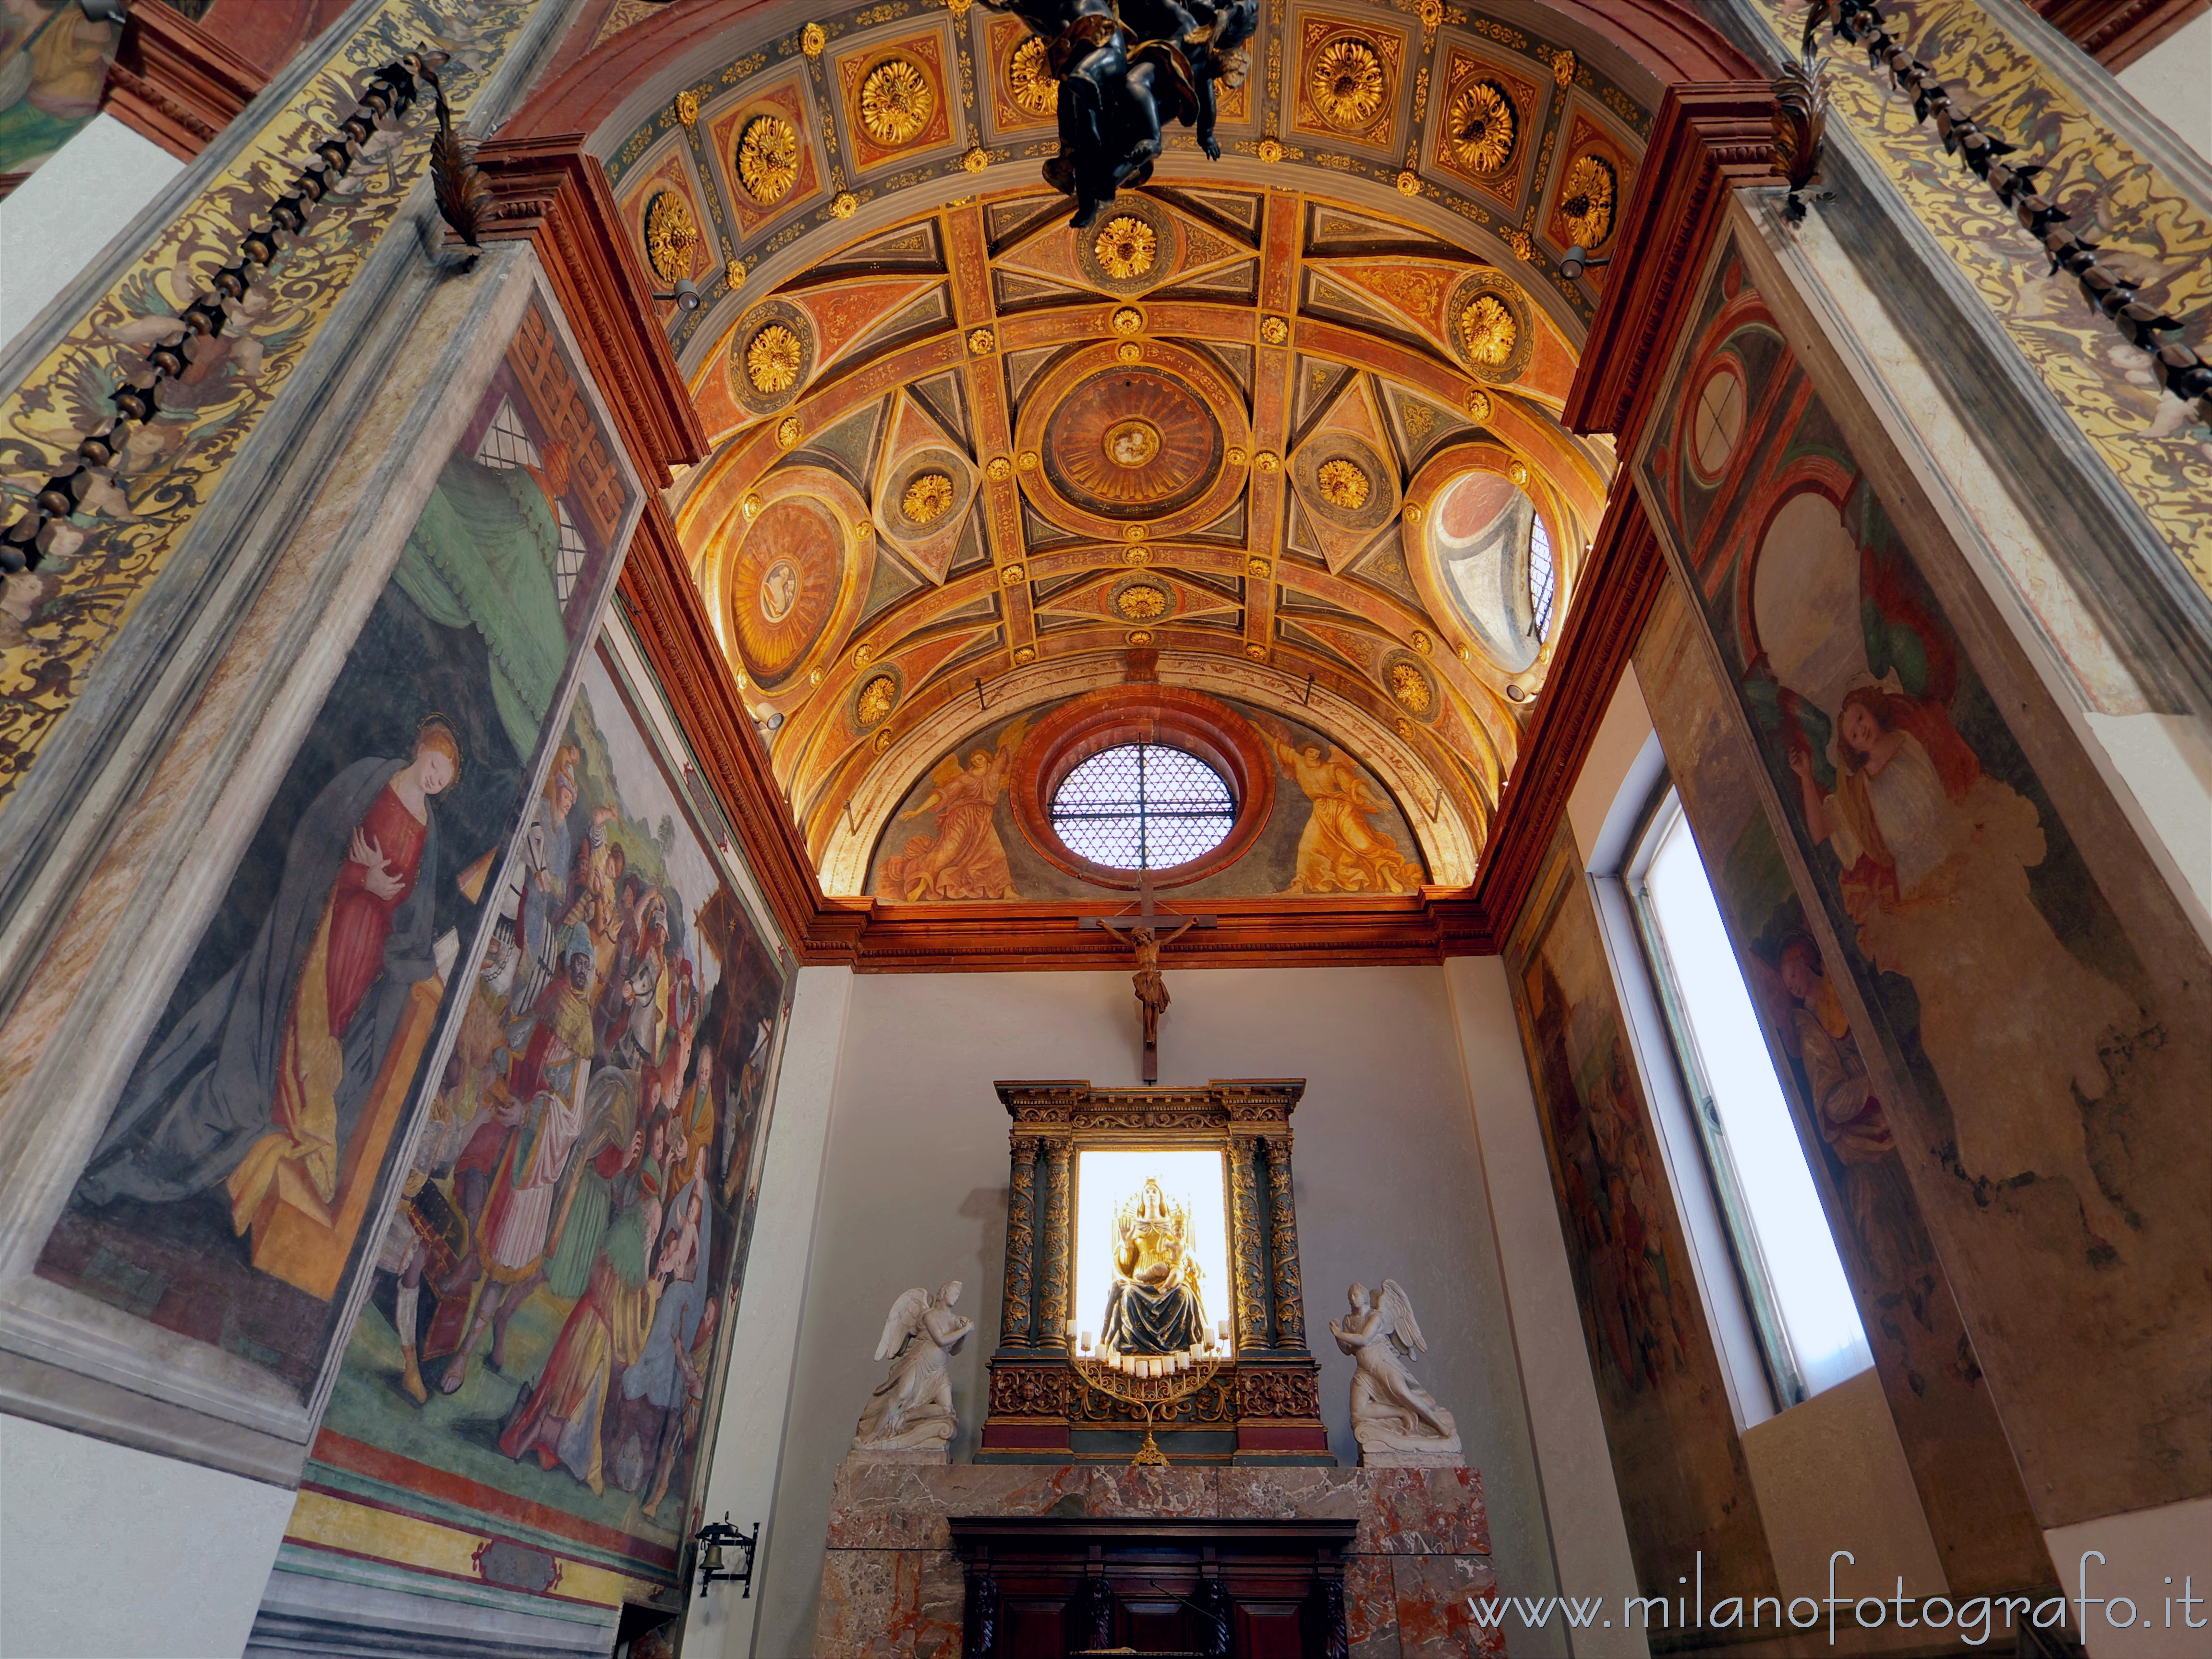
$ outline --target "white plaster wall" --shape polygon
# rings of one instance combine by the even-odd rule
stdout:
[[[741,1531],[763,1523],[755,1572],[764,1579],[776,1566],[775,1495],[794,1374],[794,1355],[806,1289],[835,1090],[854,976],[849,968],[802,969],[787,1028],[761,1176],[761,1196],[733,1333],[720,1421],[705,1492],[704,1513],[713,1520],[726,1512]],[[721,1583],[689,1601],[685,1650],[739,1659],[750,1650],[755,1619],[763,1603]]]
[[[2085,1637],[2090,1659],[2185,1659],[2188,1656],[2212,1656],[2212,1498],[2200,1498],[2159,1508],[2122,1514],[2045,1532],[2045,1540],[2061,1585],[2071,1601],[2068,1613],[2069,1634]],[[2133,1609],[2124,1616],[2112,1602],[2113,1597],[2125,1597]],[[2184,1595],[2195,1598],[2196,1606],[2184,1605]]]
[[[242,1650],[293,1505],[293,1492],[10,1416],[0,1416],[0,1656],[14,1659],[232,1659]]]
[[[0,204],[0,350],[180,171],[182,163],[111,116],[102,113],[88,123]]]
[[[1524,1066],[1498,1060],[1520,1054],[1517,1025],[1503,958],[1457,957],[1445,963],[1444,973],[1468,1074],[1496,1248],[1508,1301],[1510,1329],[1555,1554],[1560,1594],[1572,1598],[1603,1597],[1609,1606],[1636,1591],[1635,1573],[1581,1321],[1573,1315],[1576,1296],[1533,1094]],[[1624,1623],[1621,1628],[1572,1632],[1570,1638],[1576,1659],[1639,1659],[1649,1651],[1645,1633]]]
[[[1841,1593],[1919,1597],[1945,1594],[1948,1587],[1877,1372],[1869,1369],[1743,1431],[1745,1455],[1784,1597],[1824,1595],[1832,1552],[1848,1551],[1853,1561],[1839,1565],[1836,1582]]]
[[[2212,158],[2212,12],[2204,12],[2117,76],[2122,87],[2202,155]]]
[[[1409,1288],[1431,1346],[1419,1370],[1458,1421],[1486,1489],[1498,1579],[1506,1595],[1551,1596],[1558,1589],[1462,1056],[1462,1036],[1440,967],[1175,971],[1166,975],[1175,1002],[1161,1025],[1162,1081],[1173,1085],[1234,1077],[1305,1077],[1309,1088],[1294,1119],[1296,1188],[1310,1336],[1322,1363],[1322,1398],[1334,1452],[1346,1464],[1356,1459],[1346,1411],[1352,1366],[1326,1335],[1349,1281],[1397,1278]],[[1124,973],[863,975],[854,981],[799,1343],[796,1380],[753,1655],[783,1659],[810,1652],[832,1474],[880,1369],[870,1361],[889,1303],[907,1286],[960,1278],[978,1328],[952,1367],[963,1432],[952,1456],[970,1458],[981,1413],[984,1363],[996,1340],[1007,1182],[1007,1119],[991,1087],[997,1079],[1071,1078],[1115,1087],[1138,1084],[1139,1032]],[[1482,1077],[1524,1075],[1519,1047],[1493,1024],[1466,1060]],[[1511,1638],[1516,1656],[1565,1652],[1557,1629]]]

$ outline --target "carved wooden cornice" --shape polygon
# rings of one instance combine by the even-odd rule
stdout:
[[[608,398],[625,444],[647,482],[664,489],[673,481],[670,466],[695,465],[707,454],[707,439],[665,336],[654,320],[651,283],[639,255],[624,230],[601,163],[584,152],[581,137],[571,134],[533,138],[495,138],[480,146],[475,159],[500,207],[487,239],[532,239],[597,384]]]
[[[1492,952],[1525,903],[1600,725],[1665,580],[1665,565],[1657,538],[1624,473],[1584,568],[1576,604],[1568,612],[1522,763],[1506,782],[1486,861],[1472,892],[1478,921],[1496,925],[1480,954]]]
[[[105,111],[181,161],[191,161],[264,88],[269,76],[212,34],[166,4],[145,3],[132,8],[109,70],[102,101]]]
[[[2208,0],[2033,0],[2035,9],[2106,68],[2115,73],[2132,64],[2208,9]]]
[[[1104,1133],[1176,1133],[1194,1131],[1288,1139],[1290,1119],[1306,1088],[1304,1079],[1214,1079],[1204,1087],[1096,1088],[1087,1080],[1000,1081],[994,1085],[1014,1126],[1015,1136]]]
[[[1740,185],[1772,183],[1773,93],[1764,81],[1676,84],[1668,88],[1611,256],[1611,280],[1589,331],[1562,419],[1578,434],[1612,433],[1623,459],[1630,454],[1664,368],[1664,357],[1730,191]]]
[[[787,805],[776,787],[765,750],[748,716],[683,555],[674,525],[661,498],[650,495],[632,539],[617,592],[629,620],[708,782],[723,804],[742,853],[787,939],[803,963],[848,961],[842,939],[854,930],[823,894]]]

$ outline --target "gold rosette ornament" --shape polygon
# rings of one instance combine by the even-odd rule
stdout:
[[[1387,77],[1379,55],[1367,40],[1342,37],[1326,46],[1316,58],[1310,75],[1310,89],[1316,106],[1331,126],[1354,132],[1370,125],[1382,106],[1387,94]]]
[[[799,138],[791,124],[777,115],[762,114],[747,122],[741,133],[736,152],[736,168],[740,184],[755,202],[763,206],[773,205],[788,193],[799,175]]]
[[[905,58],[891,58],[877,65],[863,78],[859,96],[859,116],[863,129],[878,143],[896,147],[910,142],[922,132],[935,108],[936,94],[922,69]]]

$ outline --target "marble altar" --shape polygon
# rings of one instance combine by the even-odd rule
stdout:
[[[1094,1516],[1353,1518],[1358,1526],[1343,1567],[1351,1659],[1431,1659],[1474,1655],[1503,1659],[1503,1633],[1476,1627],[1468,1602],[1498,1595],[1479,1473],[1468,1468],[1399,1469],[1210,1465],[1137,1468],[1086,1464],[892,1465],[848,1458],[836,1474],[813,1652],[822,1659],[959,1659],[964,1601],[962,1565],[951,1547],[951,1516]]]

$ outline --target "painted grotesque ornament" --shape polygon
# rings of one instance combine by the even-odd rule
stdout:
[[[1148,1179],[1140,1191],[1123,1203],[1116,1212],[1113,1247],[1114,1280],[1109,1293],[1101,1337],[1103,1347],[1124,1355],[1164,1355],[1189,1351],[1206,1341],[1208,1328],[1200,1286],[1200,1269],[1191,1250],[1193,1225],[1188,1205],[1170,1199],[1156,1179]]]

